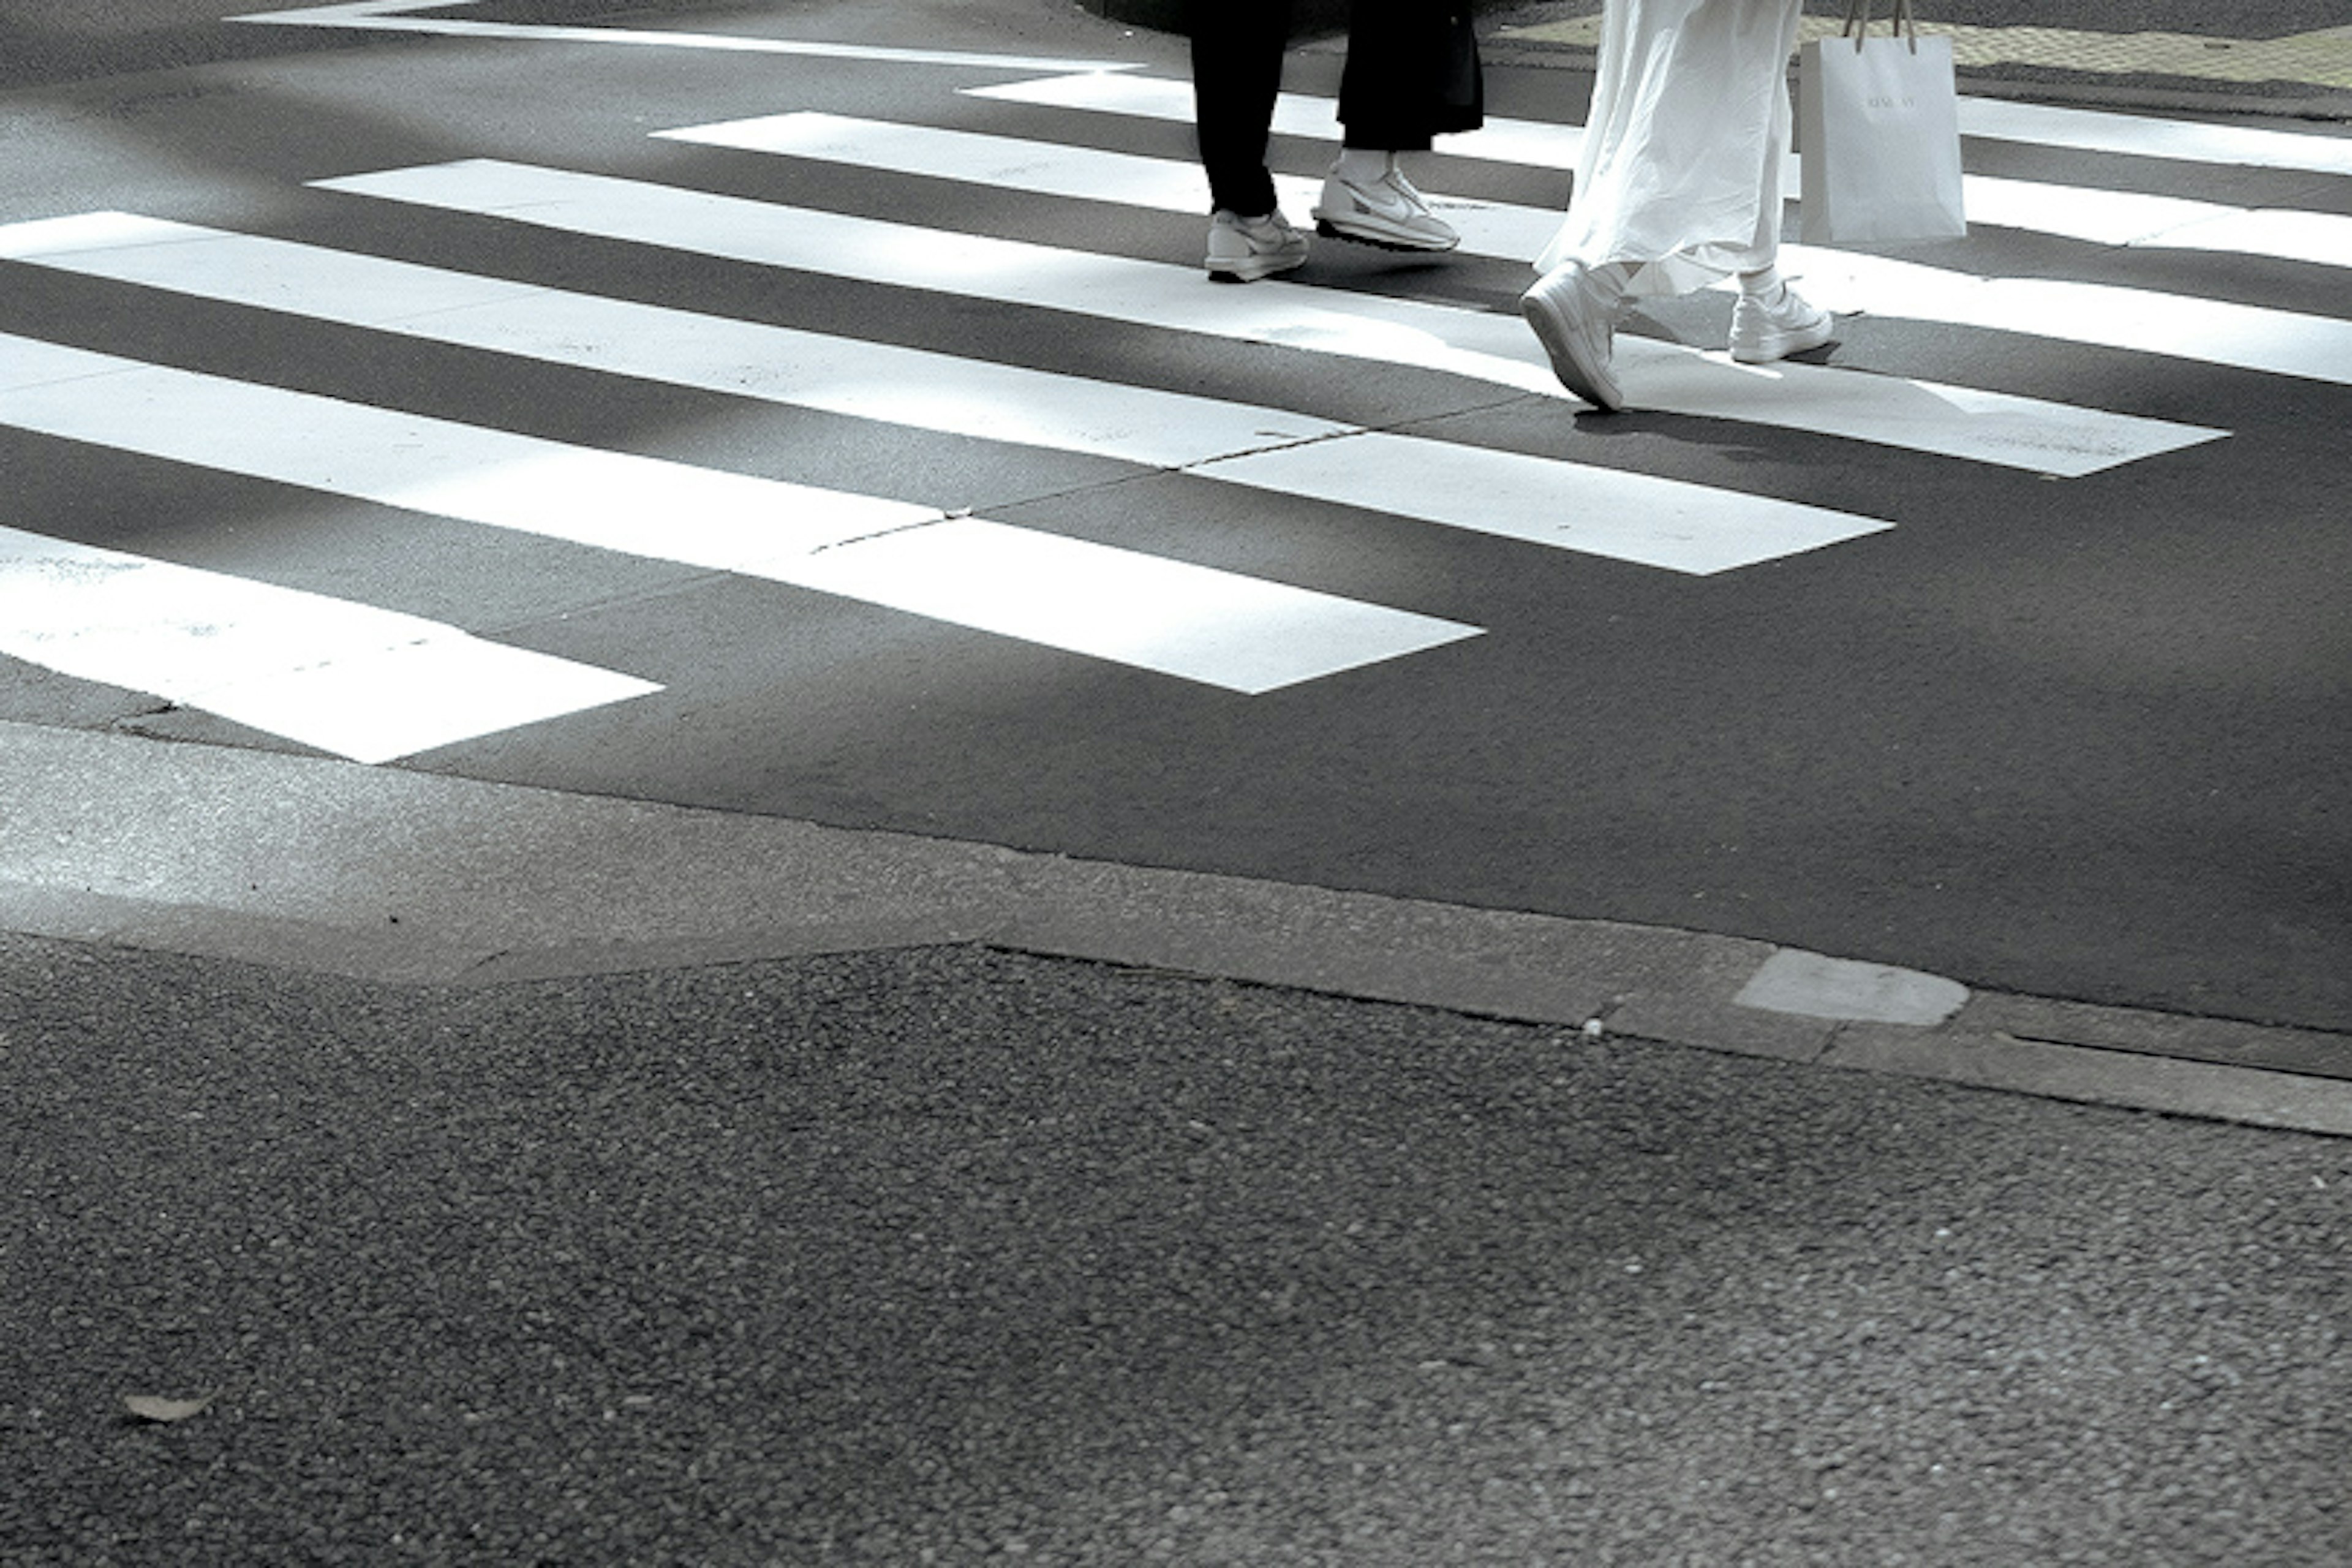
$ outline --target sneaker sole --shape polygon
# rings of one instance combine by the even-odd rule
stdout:
[[[1286,259],[1253,260],[1238,263],[1223,263],[1217,258],[1207,258],[1204,263],[1210,281],[1223,283],[1245,283],[1296,269],[1304,265],[1306,258],[1302,256]]]
[[[1359,228],[1344,227],[1338,221],[1316,214],[1316,233],[1321,237],[1357,243],[1391,251],[1436,254],[1454,250],[1459,245],[1459,235],[1441,240],[1429,237],[1370,226]]]

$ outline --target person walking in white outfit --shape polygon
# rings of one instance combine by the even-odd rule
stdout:
[[[1740,279],[1728,347],[1734,360],[1765,363],[1830,342],[1834,323],[1789,289],[1777,271],[1784,166],[1793,121],[1786,74],[1796,43],[1802,0],[1605,0],[1595,87],[1567,220],[1535,264],[1541,275],[1520,306],[1566,388],[1603,411],[1625,405],[1612,365],[1614,324],[1631,299],[1690,292],[1730,274]]]

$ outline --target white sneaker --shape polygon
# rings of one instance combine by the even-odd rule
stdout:
[[[1520,310],[1547,352],[1556,376],[1569,391],[1601,410],[1614,412],[1625,406],[1622,393],[1613,375],[1613,334],[1620,298],[1596,279],[1582,264],[1570,262],[1546,274],[1520,298]]]
[[[1204,263],[1212,281],[1245,282],[1298,268],[1307,258],[1308,239],[1291,226],[1278,209],[1264,216],[1245,218],[1226,208],[1213,212]]]
[[[1345,180],[1335,164],[1311,213],[1319,235],[1398,250],[1423,252],[1448,252],[1459,244],[1459,233],[1431,213],[1425,200],[1399,170],[1391,154],[1381,178],[1367,185]]]
[[[1769,363],[1828,343],[1834,334],[1833,316],[1807,303],[1783,282],[1770,300],[1741,292],[1734,310],[1729,334],[1729,355],[1735,362],[1752,364]]]

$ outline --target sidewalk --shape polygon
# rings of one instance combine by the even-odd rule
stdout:
[[[2330,24],[2320,6],[2287,13],[2267,6],[2258,16],[2211,8],[2197,31],[2135,23],[2127,7],[2087,3],[2025,9],[2029,21],[1993,23],[1969,18],[2019,10],[1967,0],[1927,1],[1917,8],[1922,29],[1951,37],[1963,92],[2065,103],[2252,114],[2338,121],[2352,119],[2352,26]],[[1598,37],[1601,0],[1484,0],[1478,6],[1483,53],[1489,64],[1586,66]],[[1096,14],[1162,30],[1181,30],[1181,0],[1078,0]],[[1841,31],[1844,6],[1816,0],[1807,7],[1803,37],[1819,37]],[[1295,12],[1302,30],[1338,29],[1344,15],[1337,5],[1300,0]],[[1882,28],[1892,5],[1878,5]]]
[[[1916,8],[1922,32],[1949,36],[1963,93],[2094,105],[2253,114],[2339,121],[2352,118],[2352,25],[2294,30],[2271,13],[2216,12],[2209,33],[2139,28],[2113,17],[2113,7],[2093,7],[2065,26],[2042,8],[2031,25],[1990,25],[1948,18],[1978,7],[1926,1]],[[1485,14],[1480,30],[1487,56],[1497,63],[1537,64],[1547,52],[1576,64],[1586,64],[1599,37],[1598,0],[1553,0],[1548,4],[1501,5]],[[1807,39],[1836,35],[1843,26],[1843,6],[1809,5],[1801,35]],[[1891,6],[1880,5],[1880,32]]]
[[[2352,1039],[2304,1031],[1969,990],[1954,980],[1732,937],[1434,904],[537,790],[259,752],[0,723],[0,799],[16,803],[1,837],[0,931],[161,950],[395,984],[468,984],[882,949],[975,945],[1222,978],[1782,1060],[2352,1137]]]

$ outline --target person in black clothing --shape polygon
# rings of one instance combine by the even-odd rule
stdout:
[[[1319,234],[1400,250],[1442,253],[1457,246],[1459,235],[1437,217],[1398,167],[1399,153],[1427,151],[1436,134],[1475,129],[1483,121],[1483,93],[1466,0],[1352,0],[1338,116],[1344,129],[1342,147],[1311,215]],[[1306,259],[1307,243],[1281,213],[1265,160],[1292,11],[1289,0],[1192,0],[1191,42],[1199,152],[1210,183],[1213,215],[1205,264],[1213,280],[1248,281],[1294,268]]]

